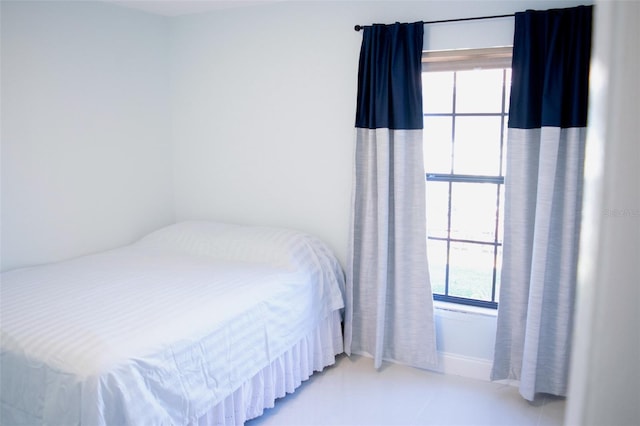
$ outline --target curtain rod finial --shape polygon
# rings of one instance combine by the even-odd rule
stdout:
[[[363,27],[359,25],[355,25],[354,30],[357,31],[361,31],[359,30],[363,29]]]

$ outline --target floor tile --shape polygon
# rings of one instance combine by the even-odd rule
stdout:
[[[507,385],[436,373],[393,364],[384,364],[380,370],[375,370],[372,359],[356,356],[339,356],[335,365],[315,374],[294,393],[278,401],[273,409],[266,410],[262,417],[247,422],[247,426],[311,426],[438,425],[499,425],[522,426],[551,426],[562,425],[565,404],[563,399],[547,397],[539,404],[530,404],[519,395],[517,388]]]

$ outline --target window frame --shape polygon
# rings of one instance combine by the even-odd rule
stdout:
[[[506,137],[506,120],[508,120],[507,77],[507,69],[511,69],[512,46],[494,48],[439,51],[427,51],[422,54],[422,73],[443,71],[454,72],[477,69],[503,69],[502,100],[500,113],[457,113],[455,109],[456,85],[456,74],[454,74],[453,91],[453,104],[451,113],[424,113],[423,117],[446,116],[452,117],[451,153],[452,157],[451,169],[450,173],[435,173],[425,170],[425,186],[429,182],[443,182],[448,184],[447,230],[446,237],[431,236],[427,235],[427,240],[446,241],[446,256],[444,294],[433,293],[434,300],[471,306],[494,309],[498,308],[497,280],[500,272],[497,268],[498,252],[502,243],[498,236],[503,234],[499,228],[500,219],[501,191],[504,184],[504,172],[506,167],[504,153]],[[497,116],[501,118],[499,161],[499,175],[479,175],[455,174],[453,160],[455,139],[456,117],[466,117]],[[493,232],[493,241],[468,240],[451,237],[452,197],[453,183],[491,184],[496,185],[496,205],[495,226]],[[449,295],[451,242],[486,245],[493,247],[493,268],[490,301]]]

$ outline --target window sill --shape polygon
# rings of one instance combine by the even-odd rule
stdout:
[[[442,310],[446,311],[463,313],[470,314],[480,315],[493,317],[497,317],[497,309],[493,309],[460,304],[456,303],[447,302],[434,300],[433,303],[434,309]]]

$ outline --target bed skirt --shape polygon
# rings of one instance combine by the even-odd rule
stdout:
[[[265,409],[274,407],[275,400],[293,392],[316,371],[321,371],[327,366],[334,364],[336,355],[343,353],[343,346],[340,311],[334,311],[311,332],[290,349],[243,384],[234,392],[194,422],[190,422],[189,426],[215,426],[243,425],[245,421],[262,415]]]

